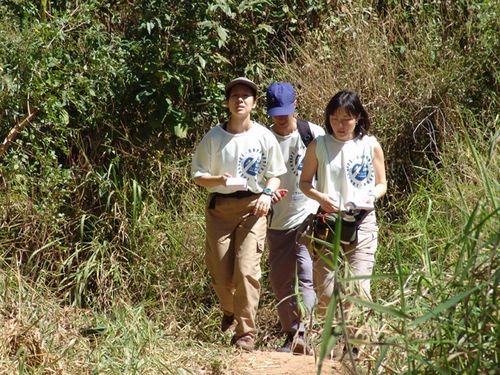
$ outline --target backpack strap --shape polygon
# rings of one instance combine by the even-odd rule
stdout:
[[[306,147],[309,145],[314,138],[311,128],[306,120],[297,119],[297,125],[298,131],[303,142]]]

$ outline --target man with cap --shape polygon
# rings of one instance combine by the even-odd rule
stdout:
[[[321,127],[304,120],[298,120],[295,116],[295,91],[292,85],[286,82],[275,82],[268,87],[266,95],[267,112],[272,118],[274,123],[271,129],[279,143],[287,168],[287,173],[280,177],[281,185],[273,197],[273,211],[268,221],[267,240],[269,247],[270,279],[273,290],[278,301],[278,313],[282,329],[286,334],[285,342],[277,351],[308,354],[310,346],[306,342],[304,335],[305,331],[305,324],[313,312],[316,300],[313,284],[313,272],[312,261],[306,245],[300,239],[299,227],[310,214],[316,212],[319,206],[317,202],[305,196],[299,188],[300,175],[307,144],[314,138],[325,133]],[[296,281],[298,284],[299,296],[294,295]],[[298,297],[302,302],[298,303]]]
[[[270,209],[273,195],[280,185],[279,176],[287,172],[279,145],[272,133],[265,127],[251,120],[251,112],[256,107],[257,85],[243,76],[229,82],[225,87],[226,103],[230,113],[228,120],[211,128],[198,145],[192,160],[191,174],[196,184],[206,188],[209,193],[205,212],[206,226],[206,246],[205,261],[212,279],[212,285],[220,303],[223,314],[221,324],[221,331],[236,330],[231,343],[235,346],[247,350],[254,350],[256,331],[256,316],[260,294],[260,281],[261,273],[260,262],[265,243],[267,215]]]

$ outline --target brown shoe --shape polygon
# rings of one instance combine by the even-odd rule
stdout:
[[[255,348],[255,342],[254,337],[250,334],[243,334],[245,335],[238,337],[240,338],[233,337],[233,341],[235,346],[245,350],[248,351],[253,351]]]
[[[233,313],[232,315],[228,315],[224,314],[221,321],[221,331],[224,332],[225,332],[231,329],[234,329],[234,325],[236,324]]]
[[[291,346],[291,350],[292,350],[294,354],[305,355],[310,355],[312,351],[310,344],[306,341],[305,336],[303,332],[298,332],[300,333],[295,334],[293,338],[293,341]]]

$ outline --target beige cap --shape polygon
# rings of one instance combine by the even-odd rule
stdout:
[[[243,84],[249,87],[257,94],[258,89],[256,84],[252,81],[245,77],[237,77],[239,78],[234,79],[227,84],[225,88],[226,97],[227,96],[231,88],[238,84]]]

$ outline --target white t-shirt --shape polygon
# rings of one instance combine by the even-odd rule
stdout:
[[[335,199],[340,201],[340,209],[345,210],[345,203],[350,202],[356,203],[364,200],[375,187],[375,173],[373,164],[374,152],[374,148],[377,143],[376,137],[366,135],[362,138],[356,137],[355,139],[347,141],[340,141],[328,134],[317,138],[316,153],[318,162],[317,185],[318,190],[331,196]]]
[[[234,177],[241,177],[247,179],[248,190],[258,194],[265,188],[266,180],[271,177],[277,177],[287,172],[284,161],[277,141],[271,131],[258,123],[252,121],[252,126],[246,132],[235,134],[225,131],[221,123],[210,129],[197,147],[192,159],[191,174],[193,178],[206,175],[222,175],[227,172]],[[217,192],[225,194],[235,192],[234,188],[219,185],[214,187],[206,188],[210,192]]]
[[[309,198],[303,194],[299,187],[299,183],[306,149],[299,132],[296,130],[289,135],[283,136],[273,132],[279,143],[287,168],[287,173],[279,178],[281,181],[280,188],[288,189],[288,194],[281,199],[279,203],[273,205],[273,213],[268,225],[270,229],[284,230],[293,228],[301,224],[309,214],[317,211],[319,205],[316,201]],[[314,138],[320,135],[324,135],[325,131],[319,126],[308,122]]]

